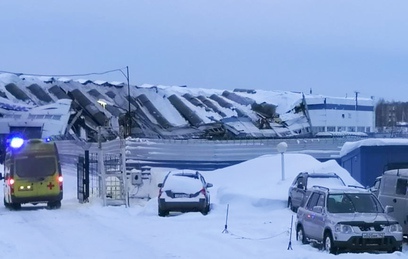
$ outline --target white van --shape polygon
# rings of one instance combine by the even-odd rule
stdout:
[[[404,235],[408,235],[408,169],[392,169],[384,172],[382,176],[376,178],[374,185],[370,189],[379,199],[383,206],[389,205],[394,207],[394,212],[389,213],[402,225]]]

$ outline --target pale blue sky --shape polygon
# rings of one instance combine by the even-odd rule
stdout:
[[[363,97],[383,98],[390,100],[408,101],[408,35],[408,1],[350,0],[335,1],[321,0],[175,0],[140,1],[136,0],[64,0],[58,1],[6,0],[0,2],[0,70],[41,74],[71,74],[103,71],[129,66],[131,84],[185,85],[189,87],[218,88],[223,89],[246,88],[308,92],[312,87],[313,93],[336,96],[353,96],[356,90]],[[127,80],[119,72],[91,78],[92,79],[123,81]]]

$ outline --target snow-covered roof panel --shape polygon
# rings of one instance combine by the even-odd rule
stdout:
[[[408,139],[397,139],[399,138],[392,139],[378,138],[372,139],[366,139],[353,142],[346,142],[342,147],[340,152],[340,156],[343,156],[362,146],[381,146],[404,145],[408,145]]]

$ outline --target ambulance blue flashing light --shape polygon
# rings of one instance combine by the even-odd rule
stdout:
[[[10,147],[14,148],[16,149],[21,147],[24,143],[24,139],[20,137],[13,137],[10,141]]]

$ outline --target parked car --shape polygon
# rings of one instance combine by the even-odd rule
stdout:
[[[288,195],[288,201],[287,205],[292,211],[296,212],[299,207],[304,203],[307,198],[307,190],[314,185],[318,185],[330,187],[337,186],[346,186],[343,180],[335,173],[316,173],[300,172],[295,178],[293,182],[289,188]]]
[[[384,208],[375,195],[365,188],[349,187],[338,188],[338,189],[314,186],[311,190],[310,195],[304,206],[300,207],[297,212],[296,231],[296,238],[304,244],[310,242],[314,242],[323,245],[323,249],[331,253],[335,254],[343,250],[348,251],[379,251],[383,250],[388,252],[401,251],[403,238],[402,228],[398,221],[388,214],[393,211],[393,206],[387,206]]]
[[[163,183],[159,183],[158,186],[160,188],[158,198],[158,216],[164,216],[168,215],[170,211],[186,212],[195,211],[199,211],[205,216],[210,210],[210,193],[208,189],[213,186],[211,183],[207,183],[204,178],[199,172],[179,171],[170,171],[165,177]]]
[[[378,198],[383,205],[384,206],[394,206],[394,211],[390,214],[395,218],[396,218],[403,228],[404,235],[408,235],[408,223],[407,219],[408,211],[408,169],[393,169],[391,170],[386,170],[382,176],[377,177],[374,184],[370,189]]]

